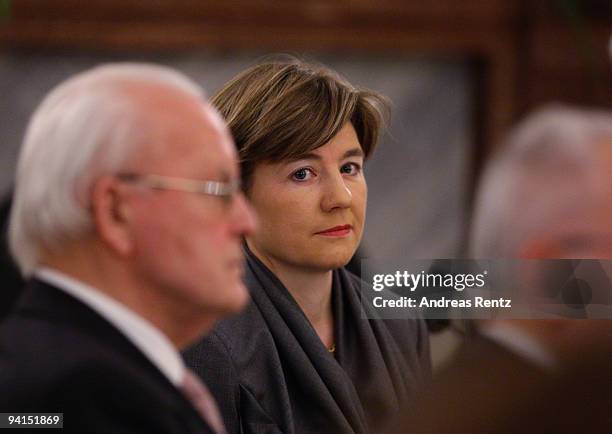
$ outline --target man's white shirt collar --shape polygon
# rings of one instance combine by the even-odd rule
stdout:
[[[179,387],[184,378],[185,366],[178,352],[166,336],[149,322],[122,304],[91,286],[50,268],[41,267],[35,271],[34,276],[40,280],[52,285],[74,297],[95,311],[115,327],[131,341],[175,386]]]

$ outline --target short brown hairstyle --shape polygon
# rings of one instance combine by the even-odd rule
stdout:
[[[382,94],[366,89],[356,88],[333,71],[323,66],[307,63],[290,56],[278,60],[267,61],[254,66],[237,75],[212,97],[211,102],[225,119],[232,133],[237,146],[241,165],[243,188],[248,192],[256,164],[263,162],[277,162],[288,159],[295,159],[322,146],[333,138],[347,122],[351,121],[366,159],[373,153],[389,112],[389,102]]]

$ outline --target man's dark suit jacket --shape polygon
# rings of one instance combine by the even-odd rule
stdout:
[[[64,432],[79,433],[212,433],[180,391],[118,330],[90,308],[66,293],[39,281],[33,281],[17,304],[16,308],[0,326],[0,412],[64,412]]]
[[[453,361],[435,377],[434,382],[421,394],[413,407],[409,409],[396,433],[484,433],[612,433],[612,346],[608,349],[601,347],[597,350],[577,353],[575,358],[551,371],[542,367],[487,338],[477,335],[465,344]]]

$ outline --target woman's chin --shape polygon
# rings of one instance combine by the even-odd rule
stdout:
[[[355,252],[351,251],[349,252],[338,252],[334,254],[332,252],[328,252],[322,255],[320,255],[310,261],[312,267],[322,270],[327,271],[343,267],[349,262]]]

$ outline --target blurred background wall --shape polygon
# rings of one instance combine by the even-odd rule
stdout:
[[[369,185],[369,209],[362,251],[364,255],[390,256],[453,257],[458,253],[465,200],[466,159],[473,141],[471,83],[468,65],[459,61],[432,61],[386,56],[381,57],[338,54],[312,53],[305,57],[322,62],[340,72],[353,83],[377,90],[393,98],[393,117],[378,152],[365,170]],[[108,60],[150,60],[171,65],[190,75],[210,93],[214,92],[233,76],[256,61],[258,56],[245,54],[227,55],[211,54],[204,50],[188,55],[166,56],[51,55],[11,53],[0,58],[0,82],[3,96],[0,102],[0,115],[3,121],[0,130],[0,187],[7,192],[12,182],[16,157],[27,121],[34,108],[49,89],[69,75]]]
[[[609,50],[612,27],[612,0],[430,0],[424,3],[399,0],[225,0],[0,0],[0,193],[10,189],[17,152],[28,116],[44,94],[55,84],[71,74],[108,60],[139,60],[161,62],[181,69],[212,93],[231,77],[266,54],[288,52],[329,65],[357,85],[369,87],[388,95],[394,103],[391,125],[379,150],[366,169],[370,192],[367,224],[362,250],[364,255],[434,258],[458,257],[464,250],[474,188],[483,164],[513,122],[529,110],[551,100],[611,107],[612,87]],[[435,360],[442,360],[457,339],[449,332],[433,339]]]

